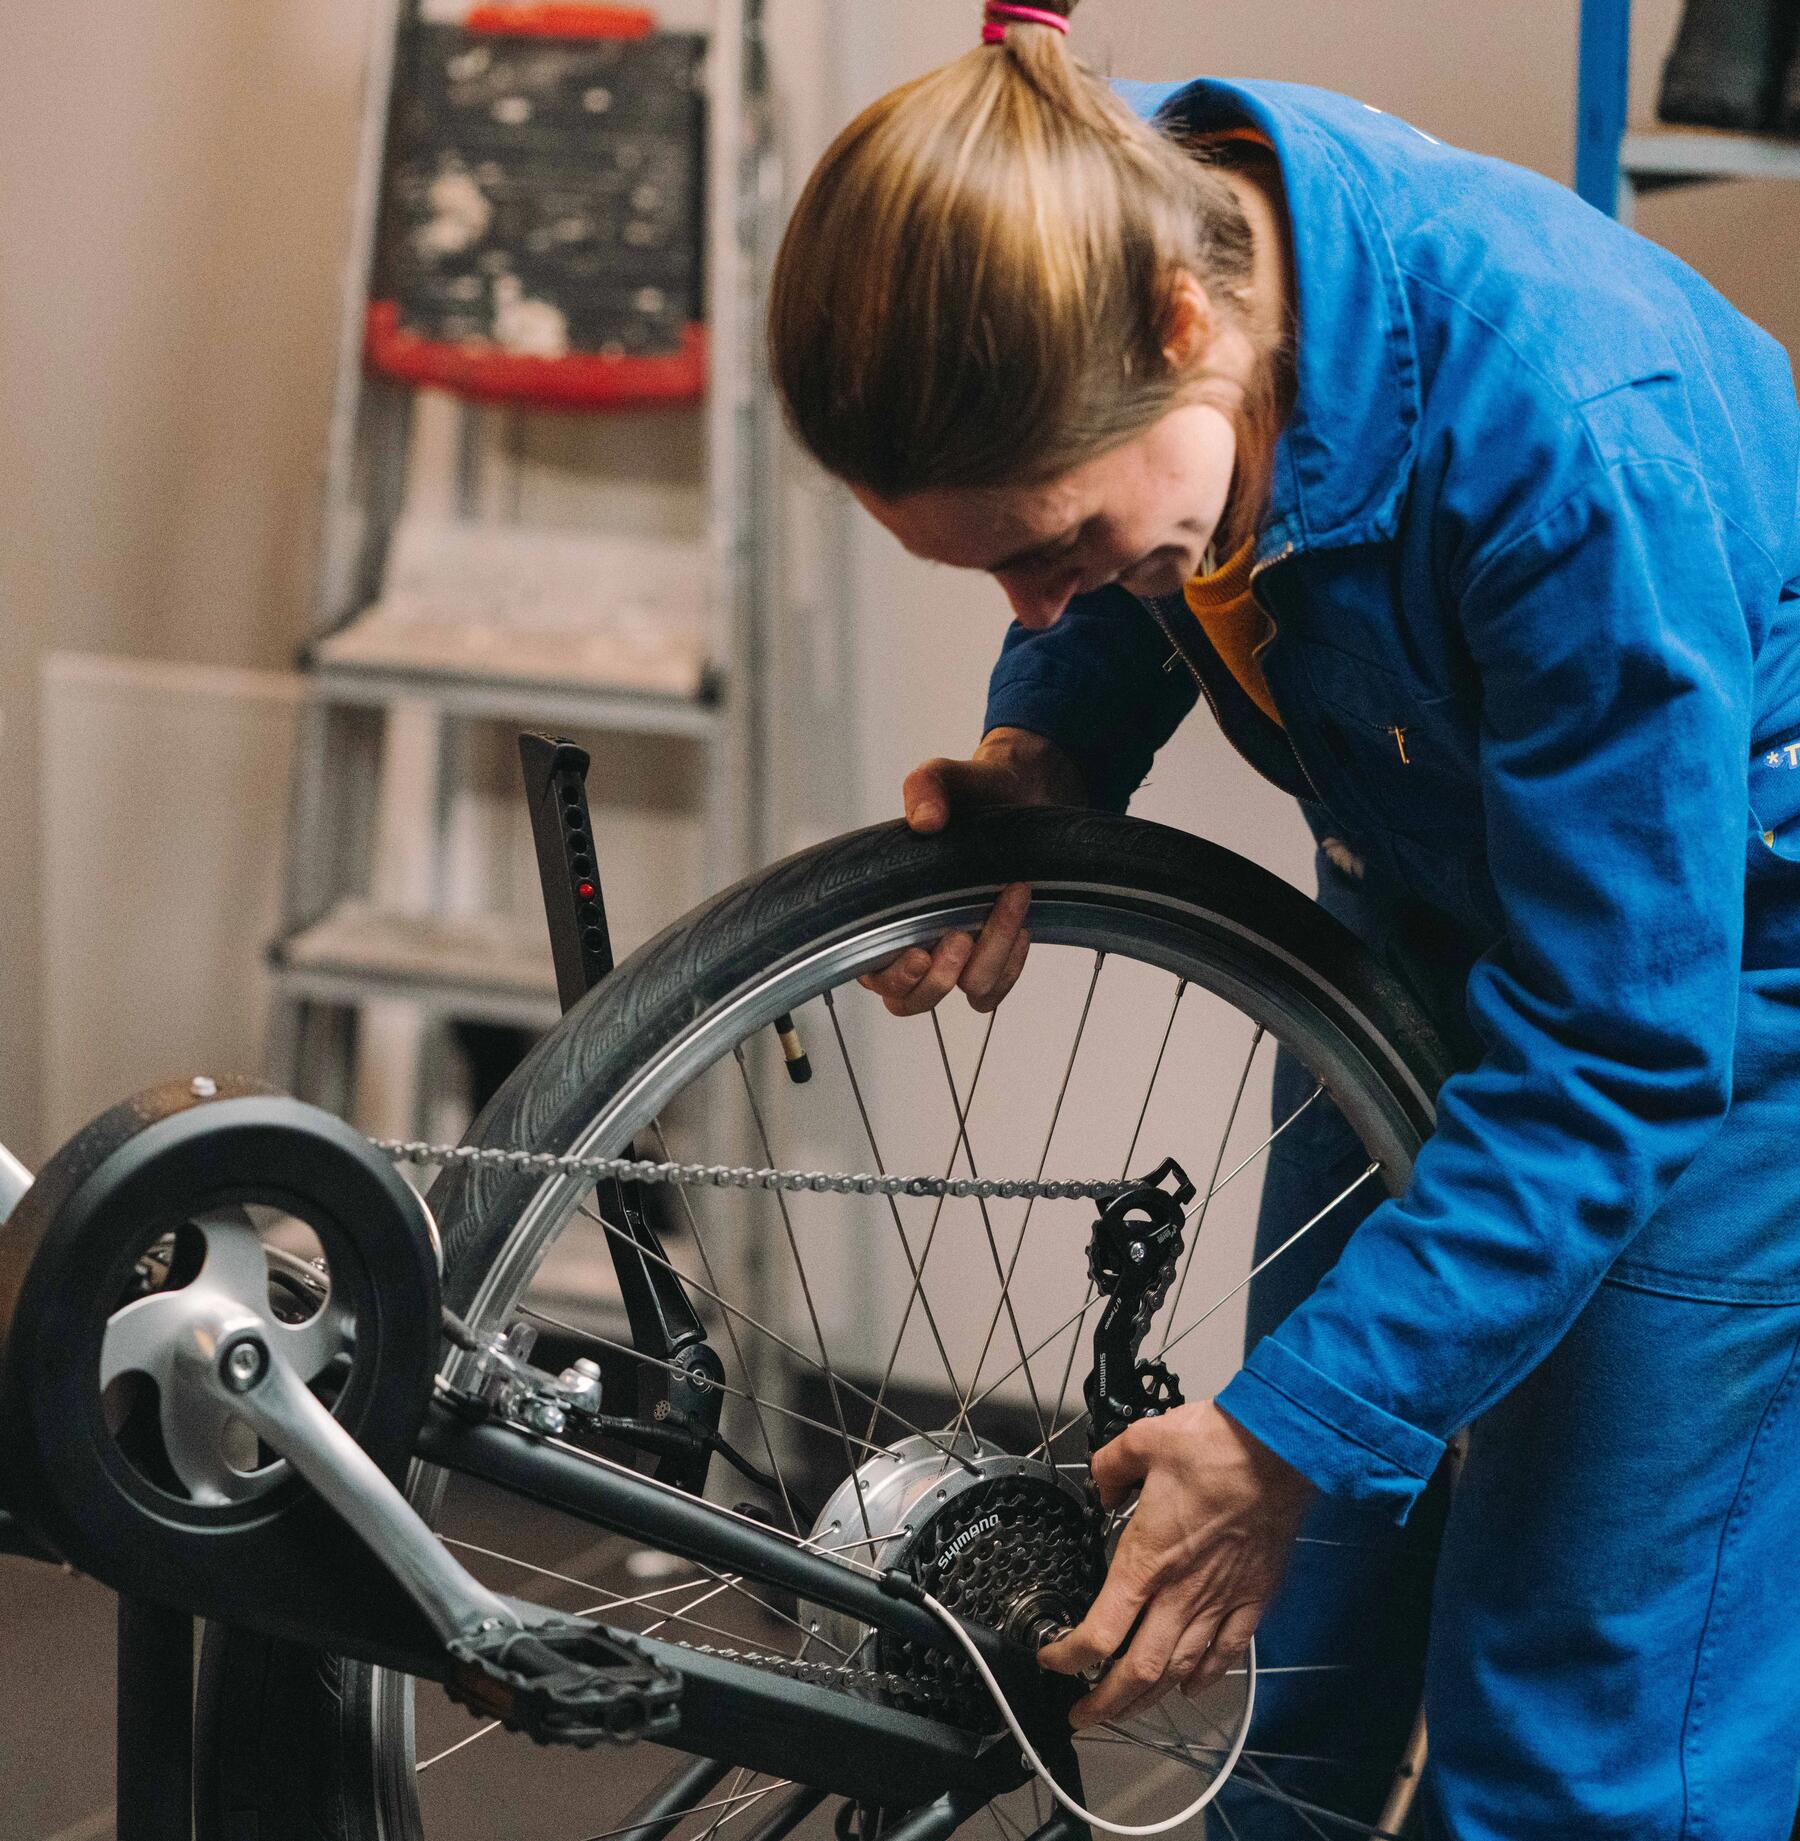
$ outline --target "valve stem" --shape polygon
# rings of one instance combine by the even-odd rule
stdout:
[[[813,1068],[791,1013],[784,1013],[775,1019],[774,1027],[779,1040],[789,1078],[796,1085],[805,1084],[812,1079]]]

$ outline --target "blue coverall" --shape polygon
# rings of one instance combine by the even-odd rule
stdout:
[[[1280,441],[1254,588],[1276,631],[1261,660],[1283,724],[1270,723],[1234,682],[1180,599],[1147,604],[1113,588],[1080,598],[1045,632],[1011,631],[993,676],[986,722],[1047,734],[1078,760],[1099,803],[1121,808],[1203,686],[1230,740],[1334,841],[1324,895],[1399,965],[1447,978],[1469,1049],[1405,1195],[1373,1208],[1310,1295],[1258,1301],[1265,1327],[1219,1404],[1326,1491],[1328,1514],[1403,1523],[1459,1428],[1474,1428],[1437,1568],[1426,1673],[1431,1831],[1461,1841],[1786,1841],[1800,1792],[1800,646],[1800,422],[1787,355],[1686,267],[1543,178],[1451,147],[1358,102],[1294,85],[1120,86],[1141,113],[1205,130],[1248,120],[1274,143],[1290,208],[1298,303],[1296,405]],[[1327,1187],[1343,1142],[1328,1119],[1268,1181],[1287,1202]]]

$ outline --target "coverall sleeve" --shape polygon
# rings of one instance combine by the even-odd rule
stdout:
[[[1144,605],[1121,589],[1111,588],[1075,598],[1053,626],[1034,632],[1013,623],[991,676],[984,730],[1007,726],[1029,730],[1056,742],[1079,765],[1095,807],[1121,812],[1146,776],[1154,756],[1193,707],[1199,693],[1191,675],[1178,664],[1168,671],[1169,643]]]
[[[1721,1121],[1729,1101],[1742,930],[1753,668],[1746,620],[1706,481],[1678,462],[1638,459],[1608,466],[1526,528],[1473,555],[1456,604],[1482,683],[1481,772],[1488,858],[1504,916],[1504,937],[1472,970],[1466,1000],[1484,1055],[1443,1087],[1436,1132],[1420,1153],[1408,1191],[1371,1213],[1317,1292],[1256,1347],[1217,1400],[1233,1417],[1329,1493],[1384,1505],[1402,1520],[1454,1434],[1504,1396],[1553,1349],[1605,1275]]]

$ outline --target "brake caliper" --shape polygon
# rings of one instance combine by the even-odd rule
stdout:
[[[1090,1277],[1107,1302],[1093,1333],[1093,1366],[1083,1386],[1089,1414],[1089,1451],[1097,1450],[1138,1420],[1154,1417],[1184,1403],[1177,1379],[1161,1361],[1140,1359],[1140,1347],[1155,1314],[1166,1299],[1183,1245],[1184,1211],[1194,1197],[1196,1188],[1172,1157],[1134,1187],[1106,1203],[1094,1225],[1089,1254]]]

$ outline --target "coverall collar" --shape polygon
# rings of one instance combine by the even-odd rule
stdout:
[[[1256,547],[1260,562],[1297,552],[1387,540],[1395,535],[1412,470],[1421,402],[1417,348],[1398,261],[1366,185],[1334,138],[1288,100],[1289,85],[1200,79],[1180,84],[1116,83],[1116,91],[1140,116],[1198,130],[1247,121],[1270,139],[1279,161],[1291,222],[1298,306],[1296,403],[1276,449],[1271,507]]]

